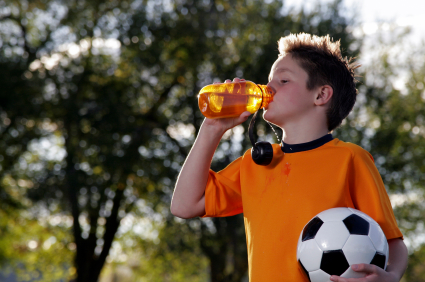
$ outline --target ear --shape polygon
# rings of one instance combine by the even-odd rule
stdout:
[[[322,85],[318,90],[315,100],[314,104],[318,106],[322,106],[327,104],[329,102],[333,95],[333,89],[331,86],[327,85]]]

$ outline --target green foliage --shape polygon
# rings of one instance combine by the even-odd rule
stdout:
[[[50,222],[40,222],[37,218],[33,218],[29,215],[25,216],[1,211],[0,230],[0,251],[2,262],[2,269],[5,274],[9,274],[13,272],[20,281],[61,281],[65,278],[71,277],[75,270],[70,263],[74,254],[69,249],[73,249],[73,239],[70,235],[67,228],[63,228],[60,224],[56,224],[57,218],[52,218]]]
[[[203,118],[197,108],[196,94],[202,85],[234,76],[243,76],[257,82],[266,82],[269,69],[277,55],[275,42],[282,34],[282,25],[288,33],[301,31],[335,35],[347,46],[354,40],[345,30],[350,23],[338,13],[340,1],[329,7],[321,7],[310,14],[281,14],[282,2],[231,1],[173,2],[169,6],[153,1],[128,2],[60,1],[6,3],[2,23],[9,28],[2,36],[4,48],[1,59],[5,66],[2,78],[6,91],[2,92],[3,146],[2,190],[5,196],[18,202],[28,201],[49,206],[49,217],[63,211],[74,218],[72,230],[76,246],[75,263],[78,281],[96,280],[105,261],[120,221],[131,211],[139,216],[146,215],[140,210],[139,199],[146,200],[146,206],[158,212],[165,222],[162,235],[177,227],[167,212],[174,180]],[[198,224],[197,236],[199,247],[211,266],[213,280],[230,279],[237,282],[247,271],[245,239],[241,216],[230,219],[215,219],[210,222],[214,228],[208,228],[203,221],[195,220]],[[216,158],[213,167],[221,167],[246,149],[247,144],[230,136],[225,143],[233,152]],[[164,245],[155,252],[157,260],[167,265],[169,256],[185,256],[182,248],[168,254],[168,236],[163,235],[160,241]],[[233,258],[229,267],[222,256]]]
[[[195,219],[179,222],[170,219],[160,230],[156,243],[152,241],[147,241],[137,242],[141,249],[138,253],[140,258],[136,260],[140,262],[134,272],[135,276],[139,276],[148,281],[186,281],[199,282],[208,280],[208,261],[206,257],[202,252],[200,245],[199,219]],[[129,253],[135,253],[134,249]]]
[[[244,281],[247,271],[246,247],[242,215],[228,218],[177,220],[168,213],[174,182],[203,120],[198,108],[196,95],[203,85],[237,76],[260,83],[266,83],[270,68],[277,56],[277,39],[290,33],[305,32],[341,39],[344,56],[358,56],[362,41],[354,38],[351,31],[354,21],[342,15],[342,1],[318,6],[310,12],[288,10],[282,1],[221,0],[185,1],[70,1],[53,0],[49,1],[0,1],[0,35],[2,47],[0,51],[0,135],[0,211],[5,214],[1,222],[0,256],[4,265],[18,269],[18,265],[6,261],[19,261],[22,273],[31,271],[53,281],[61,276],[79,281],[96,281],[106,261],[108,266],[104,274],[113,276],[115,270],[127,266],[135,277],[151,281],[210,281]],[[401,193],[423,191],[423,115],[422,110],[424,67],[405,65],[411,78],[407,86],[407,96],[392,87],[391,79],[397,75],[397,66],[391,64],[389,52],[380,54],[374,67],[364,71],[359,96],[359,105],[341,128],[336,130],[335,136],[360,144],[372,152],[390,192]],[[219,171],[251,146],[244,136],[245,124],[226,133],[213,160],[212,168]],[[423,208],[419,201],[397,206],[396,214],[405,234],[416,233],[423,217]],[[256,133],[260,139],[276,140],[264,122],[258,122]],[[424,249],[417,247],[411,258],[420,258]],[[407,277],[420,277],[421,273],[415,270]],[[29,241],[36,242],[38,247],[29,250]],[[417,269],[415,263],[420,259],[411,259],[412,269]],[[10,244],[12,238],[18,238],[15,244]]]

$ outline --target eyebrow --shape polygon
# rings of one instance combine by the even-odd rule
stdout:
[[[283,72],[288,72],[295,73],[293,71],[287,68],[278,68],[274,71],[278,73]]]
[[[291,70],[287,68],[278,68],[273,71],[276,73],[289,72],[294,74],[295,73]],[[271,72],[269,75],[269,83],[271,80]]]

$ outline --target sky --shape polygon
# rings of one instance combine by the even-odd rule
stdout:
[[[401,26],[408,26],[412,27],[412,41],[419,42],[418,38],[425,39],[425,0],[358,0],[344,0],[344,4],[349,9],[357,7],[359,12],[359,19],[363,24],[363,28],[367,34],[372,35],[377,23],[388,22],[393,22]],[[302,5],[308,8],[314,6],[317,0],[285,0],[286,4],[290,6],[299,7]],[[333,2],[333,0],[319,0],[323,3]]]

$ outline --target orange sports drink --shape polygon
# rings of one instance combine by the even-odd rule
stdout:
[[[243,112],[248,111],[253,114],[258,110],[267,106],[273,100],[274,91],[269,87],[265,85],[258,85],[250,81],[242,81],[240,82],[236,82],[215,84],[207,85],[200,90],[198,97],[198,104],[201,111],[204,116],[210,119],[232,117],[237,117]]]

